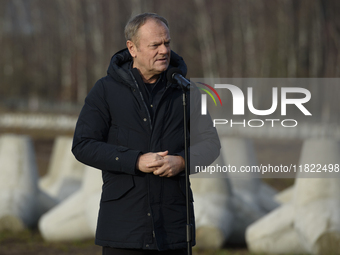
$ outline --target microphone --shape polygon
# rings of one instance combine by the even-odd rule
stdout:
[[[181,86],[183,90],[189,90],[190,88],[190,82],[188,79],[184,78],[181,70],[177,68],[173,67],[174,68],[170,68],[167,72],[167,80],[170,82],[175,83]]]

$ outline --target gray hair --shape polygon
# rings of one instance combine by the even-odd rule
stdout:
[[[165,24],[168,29],[169,27],[168,23],[166,19],[160,16],[155,13],[143,13],[138,15],[131,18],[126,25],[124,31],[126,40],[134,41],[133,42],[137,45],[138,45],[138,31],[141,26],[145,24],[147,20],[152,19],[158,22],[161,22]]]

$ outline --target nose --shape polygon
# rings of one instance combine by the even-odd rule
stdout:
[[[159,54],[165,55],[169,53],[170,47],[167,45],[163,43],[163,44],[160,45],[159,50]]]

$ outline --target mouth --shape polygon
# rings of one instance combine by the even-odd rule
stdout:
[[[166,57],[165,58],[161,58],[156,60],[158,62],[167,62],[168,60]]]

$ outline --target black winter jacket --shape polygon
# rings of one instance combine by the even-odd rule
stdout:
[[[76,126],[72,150],[76,158],[83,163],[102,170],[103,183],[95,242],[99,245],[120,248],[153,249],[163,250],[186,248],[186,221],[185,180],[184,173],[174,177],[168,178],[143,173],[135,169],[137,157],[142,153],[162,151],[168,150],[170,155],[184,155],[182,90],[175,85],[168,82],[166,89],[155,112],[151,123],[148,111],[137,83],[129,68],[129,64],[132,60],[128,50],[124,49],[113,56],[106,77],[99,79],[87,96]],[[197,158],[200,163],[210,163],[218,156],[220,146],[216,131],[212,126],[210,118],[203,115],[207,119],[200,123],[202,127],[200,131],[196,131],[195,137],[202,136],[201,143],[192,146],[190,154]],[[186,66],[182,58],[172,51],[170,65],[181,69],[186,75]],[[191,118],[201,110],[198,106],[197,111],[188,112]],[[194,224],[194,215],[190,218]],[[191,192],[191,207],[193,201]]]

